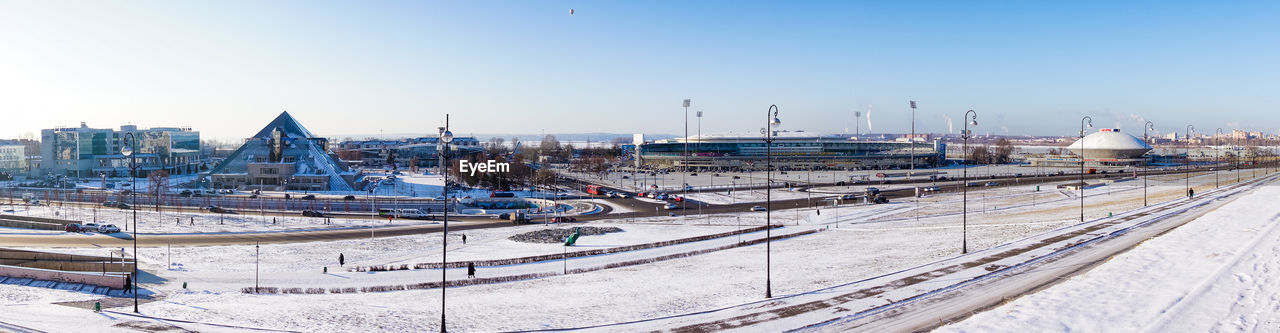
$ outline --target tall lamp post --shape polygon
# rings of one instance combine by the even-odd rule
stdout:
[[[121,154],[130,158],[129,164],[131,180],[131,209],[133,212],[133,252],[134,260],[132,281],[132,291],[134,298],[134,312],[139,314],[138,305],[138,295],[137,286],[138,282],[137,237],[138,233],[137,224],[136,182],[136,176],[138,165],[136,159],[136,138],[133,132],[125,133],[125,143],[121,149]]]
[[[443,211],[443,219],[442,260],[441,271],[442,269],[442,278],[441,291],[442,295],[441,320],[440,330],[442,333],[446,332],[445,325],[445,303],[446,301],[445,292],[447,288],[447,255],[448,221],[449,197],[447,175],[449,155],[449,144],[454,138],[453,134],[446,128],[440,136],[440,150],[441,157],[444,162],[442,165],[444,181],[444,194],[445,199]]]
[[[1086,124],[1088,128],[1092,128],[1091,117],[1085,115],[1082,119],[1080,134],[1080,141],[1081,145],[1080,150],[1080,164],[1081,168],[1080,177],[1080,221],[1084,222],[1084,212],[1085,184],[1084,180],[1085,170],[1085,155],[1086,151],[1085,146],[1085,132]]]
[[[1215,130],[1215,166],[1213,169],[1215,177],[1215,188],[1221,187],[1220,186],[1219,178],[1218,174],[1218,170],[1221,166],[1222,160],[1221,148],[1220,139],[1223,133],[1222,127]]]
[[[1143,176],[1144,184],[1144,207],[1148,206],[1147,191],[1147,181],[1149,170],[1145,171]],[[1144,129],[1144,142],[1150,142],[1147,133],[1150,130],[1154,130],[1152,121],[1146,121]]]
[[[688,150],[689,146],[688,129],[688,109],[691,103],[691,99],[684,99],[682,104],[685,111],[684,114],[684,149],[683,153],[684,157],[684,163],[682,175],[682,186],[680,192],[683,193],[688,188],[688,184],[686,177],[689,172],[689,155]],[[687,215],[685,206],[682,202],[681,207],[681,216]]]
[[[766,114],[766,118],[767,126],[761,130],[764,135],[764,141],[766,145],[766,240],[766,298],[772,298],[771,287],[771,273],[770,269],[771,265],[771,172],[771,147],[773,140],[772,132],[774,128],[780,127],[781,122],[778,117],[778,109],[776,104],[770,106]]]
[[[914,127],[915,113],[917,106],[916,101],[912,100],[908,102],[912,111],[911,126],[911,136],[907,139],[910,151],[910,170],[907,177],[909,181],[914,175],[914,167],[915,143],[914,145],[915,134]],[[915,215],[917,222],[919,219],[919,203],[920,197],[918,185],[915,186],[915,194],[916,208]]]
[[[962,188],[962,254],[967,254],[967,189],[968,185],[967,170],[967,158],[968,160],[967,140],[970,136],[968,126],[971,124],[977,127],[976,114],[975,110],[968,110],[962,120],[969,120],[964,122],[964,130],[962,133],[963,144],[962,149],[962,171],[963,173],[961,186]]]
[[[1191,160],[1190,150],[1191,138],[1190,134],[1195,128],[1191,125],[1186,125],[1186,150],[1188,170],[1187,169],[1185,177],[1186,187],[1186,193],[1188,197],[1192,197],[1192,193],[1189,184]]]

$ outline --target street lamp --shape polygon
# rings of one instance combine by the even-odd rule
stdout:
[[[138,233],[137,224],[136,182],[136,176],[138,165],[136,161],[136,136],[130,131],[125,134],[125,143],[121,149],[121,154],[128,157],[130,160],[129,164],[131,180],[131,209],[133,212],[133,235],[134,262],[132,284],[132,291],[134,298],[134,312],[139,314],[138,305],[138,295],[137,286],[138,282],[137,237]]]
[[[1215,166],[1213,169],[1215,177],[1215,188],[1220,187],[1218,173],[1217,169],[1221,167],[1221,162],[1222,158],[1220,140],[1221,136],[1223,132],[1222,128],[1217,128],[1215,131],[1215,156]]]
[[[1149,170],[1145,170],[1148,172],[1144,172],[1143,178],[1144,182],[1144,207],[1148,206],[1147,195],[1147,181]],[[1148,138],[1147,131],[1150,130],[1154,130],[1152,121],[1146,121],[1144,129],[1144,141],[1149,143],[1150,142]]]
[[[967,254],[967,189],[968,185],[967,170],[967,158],[968,160],[967,140],[970,136],[968,128],[970,124],[977,126],[976,115],[976,111],[972,110],[968,110],[962,120],[968,119],[969,121],[964,122],[964,130],[962,133],[963,144],[962,149],[962,181],[961,185],[962,189],[962,254]]]
[[[766,240],[766,298],[772,298],[771,287],[771,274],[770,270],[771,262],[771,175],[771,146],[774,139],[772,135],[773,129],[778,128],[782,122],[778,118],[778,109],[776,104],[770,106],[766,114],[767,127],[761,129],[766,145]]]
[[[1186,156],[1188,169],[1185,176],[1186,188],[1186,193],[1189,198],[1192,197],[1192,193],[1189,184],[1191,160],[1190,150],[1191,138],[1190,134],[1195,128],[1191,125],[1186,125]]]
[[[684,156],[684,163],[682,175],[682,186],[680,192],[685,194],[685,191],[688,187],[688,183],[685,177],[689,171],[689,154],[688,152],[689,148],[688,125],[688,109],[691,103],[691,99],[684,99],[682,105],[685,110],[684,115],[684,150],[682,153]],[[681,216],[687,215],[685,206],[682,202],[681,207]]]
[[[912,111],[911,126],[911,135],[907,141],[910,148],[910,170],[907,178],[910,180],[914,175],[914,165],[915,167],[914,159],[915,147],[914,142],[915,136],[914,127],[915,113],[917,106],[916,101],[912,100],[908,102]],[[916,209],[915,213],[917,222],[919,219],[919,202],[920,198],[918,185],[915,186],[916,191],[915,193]]]
[[[446,332],[445,325],[445,292],[447,288],[447,255],[448,221],[449,198],[447,174],[449,157],[448,154],[448,146],[454,138],[453,134],[446,128],[441,134],[439,140],[441,144],[439,146],[441,158],[445,162],[442,164],[444,181],[444,195],[445,199],[443,211],[443,230],[444,230],[442,242],[442,266],[441,264],[442,276],[441,292],[442,294],[441,321],[440,330],[442,333]]]
[[[1085,184],[1084,179],[1085,169],[1085,135],[1086,121],[1088,129],[1092,127],[1091,117],[1085,115],[1082,119],[1080,134],[1080,164],[1081,168],[1080,179],[1080,221],[1084,223],[1084,212]]]

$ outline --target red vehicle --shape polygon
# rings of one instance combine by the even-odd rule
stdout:
[[[81,232],[85,231],[80,224],[76,223],[65,224],[64,230],[67,232]]]
[[[605,191],[598,185],[588,185],[587,188],[586,192],[593,195],[604,195]]]

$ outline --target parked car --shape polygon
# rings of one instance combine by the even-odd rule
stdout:
[[[664,209],[670,210],[678,208],[678,207],[679,206],[674,203],[669,203],[665,205],[664,204]]]
[[[98,231],[100,226],[96,223],[92,222],[88,223],[86,223],[82,225],[80,230],[83,232],[96,232]]]
[[[325,216],[322,212],[314,210],[304,210],[300,213],[305,217],[325,217]]]
[[[99,225],[98,232],[106,234],[117,233],[122,232],[120,228],[112,224],[108,224],[100,226]]]
[[[83,232],[83,226],[77,223],[70,223],[66,225],[65,224],[64,230],[67,232]]]
[[[184,190],[179,193],[180,198],[181,197],[191,197],[193,193],[192,191],[188,190]]]
[[[750,209],[750,211],[765,211],[767,210],[765,207],[757,205],[758,206],[752,206]]]

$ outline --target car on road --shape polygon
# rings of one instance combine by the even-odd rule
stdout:
[[[212,206],[207,206],[205,209],[212,213],[224,213],[228,212],[227,210],[219,206],[215,205],[210,205]]]
[[[678,208],[678,207],[679,206],[674,203],[669,203],[665,205],[664,204],[664,209],[670,210]]]
[[[125,189],[127,190],[122,190],[118,193],[121,195],[129,195],[133,194],[133,191],[131,190]]]
[[[846,195],[841,195],[840,198],[842,200],[854,200],[858,198],[859,197],[855,194],[844,194]]]
[[[928,192],[933,192],[940,191],[940,187],[936,186],[931,186],[923,188],[923,191]]]
[[[81,232],[96,232],[98,231],[100,226],[96,223],[92,222],[88,223],[84,223],[80,228]]]
[[[304,210],[300,213],[305,217],[325,217],[325,216],[322,212],[314,210]]]
[[[343,200],[352,201],[350,200],[355,200],[355,196],[353,195],[347,195],[343,197]]]
[[[254,199],[255,199],[259,197],[259,195],[257,194],[252,194],[247,198]]]
[[[118,202],[112,201],[107,201],[102,203],[102,206],[107,207],[116,207],[120,204]]]
[[[1000,185],[998,184],[1000,183],[993,181],[989,182],[986,182],[984,186],[988,187],[992,187]]]
[[[758,206],[752,206],[750,209],[750,211],[765,211],[767,210],[765,207],[757,205]]]
[[[570,217],[561,216],[557,217],[553,217],[550,222],[556,223],[560,223],[577,222],[577,221],[575,217]]]
[[[315,195],[313,195],[307,194],[300,199],[305,200],[315,200]]]
[[[98,232],[106,234],[117,233],[121,232],[120,228],[112,224],[106,224],[98,227]]]
[[[80,232],[84,231],[83,226],[77,223],[70,223],[64,226],[64,230],[67,232]]]
[[[879,189],[875,187],[867,187],[866,189],[865,187],[865,192],[875,194],[880,192],[880,189]]]
[[[191,197],[193,194],[193,192],[189,190],[184,190],[179,193],[180,198],[181,197]]]
[[[618,192],[617,195],[620,198],[630,198],[630,195],[627,194],[622,192]]]
[[[118,203],[115,207],[121,209],[132,209],[132,206],[126,203]]]

